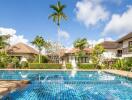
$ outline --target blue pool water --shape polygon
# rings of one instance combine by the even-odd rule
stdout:
[[[103,72],[91,71],[80,71],[76,72],[64,71],[19,71],[0,71],[0,79],[11,80],[30,80],[31,82],[32,83],[22,89],[20,89],[8,94],[1,99],[6,100],[132,100],[132,79],[130,79],[123,77],[107,73]]]

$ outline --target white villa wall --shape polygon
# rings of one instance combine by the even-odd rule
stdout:
[[[109,59],[116,58],[117,50],[115,49],[105,49],[105,52],[103,54],[104,59]]]
[[[132,38],[129,39],[124,41],[123,42],[123,48],[127,48],[129,45],[129,41],[132,41]],[[130,53],[124,54],[123,53],[122,57],[132,57],[132,52],[128,52]]]
[[[129,39],[124,41],[123,42],[123,48],[127,48],[130,40],[131,42],[132,40],[132,38]]]
[[[132,53],[130,54],[124,54],[122,55],[123,59],[125,57],[132,57]]]

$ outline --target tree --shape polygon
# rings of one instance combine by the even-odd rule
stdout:
[[[98,67],[101,61],[101,58],[104,51],[105,51],[103,47],[99,44],[97,45],[93,48],[93,50],[91,56],[92,63],[96,65],[96,69]]]
[[[57,24],[58,28],[58,34],[59,34],[60,26],[60,22],[62,19],[66,20],[67,18],[67,17],[63,11],[65,7],[66,9],[66,5],[62,5],[60,1],[58,1],[56,5],[50,5],[50,8],[54,10],[54,11],[51,15],[50,14],[48,18],[50,19],[51,17],[53,19],[53,23],[54,22]],[[59,36],[58,37],[58,42],[59,40]]]
[[[73,43],[75,48],[79,49],[79,52],[77,52],[78,57],[79,56],[83,56],[84,54],[83,49],[88,46],[88,43],[86,38],[81,38],[83,39],[78,39],[73,42],[75,43]]]
[[[0,37],[0,49],[5,49],[6,46],[9,45],[7,41],[10,36],[8,35],[3,35],[1,36]]]
[[[74,47],[80,49],[78,50],[83,50],[88,44],[87,39],[85,38],[81,38],[83,39],[78,39],[74,41]]]
[[[0,38],[0,49],[4,49],[2,50],[0,50],[0,67],[6,67],[9,62],[11,62],[11,60],[10,55],[9,57],[6,51],[6,48],[9,44],[7,40],[10,38],[10,35],[1,35]]]
[[[39,63],[41,63],[41,58],[40,60],[41,54],[41,52],[44,46],[46,49],[48,45],[47,42],[43,39],[44,38],[40,36],[36,36],[35,38],[31,43],[37,47],[39,51]]]

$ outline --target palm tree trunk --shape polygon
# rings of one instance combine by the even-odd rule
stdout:
[[[58,44],[60,41],[60,32],[59,34],[60,30],[60,26],[58,24],[57,28],[58,36]]]
[[[39,63],[41,63],[41,51],[39,49]]]
[[[59,64],[60,62],[60,49],[59,45],[60,41],[60,32],[59,34],[60,30],[60,26],[59,24],[57,28],[58,32],[58,45],[59,57]]]

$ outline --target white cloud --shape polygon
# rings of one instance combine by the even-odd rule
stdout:
[[[97,40],[88,40],[88,44],[89,43],[91,47],[95,46],[95,45],[105,41],[114,41],[111,37],[107,37],[105,38],[101,38]]]
[[[28,42],[28,40],[23,37],[25,36],[21,35],[14,35],[9,39],[11,40],[9,40],[11,45],[13,45],[20,42],[27,44]]]
[[[16,35],[16,30],[15,30],[11,28],[6,28],[0,27],[0,35],[11,35],[11,38],[9,40],[10,45],[13,45],[20,42],[25,43],[27,44],[28,42],[27,38],[26,40],[23,35]]]
[[[0,35],[15,35],[16,34],[16,30],[15,30],[11,28],[6,28],[0,27]]]
[[[104,35],[109,34],[120,34],[121,35],[126,34],[132,31],[132,7],[130,6],[128,6],[128,10],[121,15],[117,14],[112,15],[112,18],[108,23],[104,29],[105,30],[101,33]]]
[[[101,4],[101,0],[98,0],[98,3],[97,0],[80,0],[82,1],[78,1],[76,5],[76,16],[79,21],[83,23],[88,27],[90,25],[95,25],[99,22],[102,21],[106,21],[104,20],[108,19],[109,14]]]
[[[64,31],[65,30],[60,30],[58,34],[60,38],[61,37],[65,39],[68,39],[70,37],[68,32]]]

